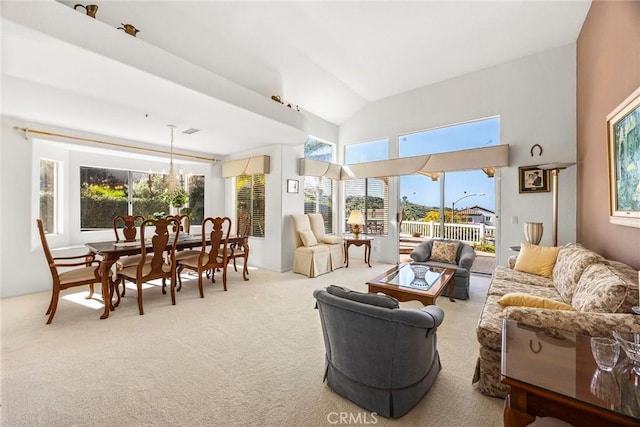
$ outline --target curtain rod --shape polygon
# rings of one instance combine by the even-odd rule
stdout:
[[[171,155],[171,152],[159,149],[145,148],[121,143],[117,143],[93,139],[62,134],[14,126],[12,130],[25,132],[25,138],[27,138],[29,133],[58,137],[75,140],[95,143],[117,147],[162,154],[167,155]],[[213,158],[195,155],[173,152],[173,155],[181,157],[213,162],[214,164],[218,162],[217,158]]]

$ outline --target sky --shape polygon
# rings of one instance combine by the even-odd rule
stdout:
[[[399,157],[406,157],[485,147],[499,144],[499,133],[500,121],[499,117],[487,119],[403,135],[399,136]],[[488,178],[484,172],[479,171],[450,172],[445,175],[445,207],[451,207],[453,202],[457,201],[455,208],[460,209],[477,205],[495,212],[495,178]],[[400,183],[400,197],[406,196],[409,202],[430,206],[440,206],[440,181],[433,181],[428,177],[420,175],[401,176]],[[346,164],[387,159],[388,155],[388,141],[384,139],[348,146],[346,154]],[[471,196],[469,195],[484,193],[484,196]]]

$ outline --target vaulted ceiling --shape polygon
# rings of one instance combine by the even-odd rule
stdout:
[[[202,131],[190,136],[180,134],[180,145],[189,150],[224,155],[270,143],[299,144],[306,137],[305,111],[338,125],[374,101],[576,41],[591,1],[499,1],[351,2],[97,1],[96,19],[89,18],[82,7],[72,8],[77,2],[44,0],[27,2],[2,1],[2,114],[59,126],[162,145],[168,145],[166,124],[176,124],[179,130],[196,127]],[[141,30],[134,38],[115,28],[127,23]],[[293,108],[273,102],[270,95],[278,95]]]

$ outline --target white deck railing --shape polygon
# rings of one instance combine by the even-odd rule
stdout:
[[[490,226],[480,223],[444,223],[444,238],[459,240],[472,244],[477,243],[481,243],[484,241],[495,242],[495,226]],[[402,222],[400,233],[402,236],[410,236],[414,233],[419,233],[421,237],[425,237],[432,238],[441,236],[440,229],[441,224],[437,222],[405,221]]]

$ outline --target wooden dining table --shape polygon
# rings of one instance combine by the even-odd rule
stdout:
[[[143,251],[139,240],[133,242],[115,241],[111,241],[93,242],[85,244],[91,253],[101,256],[100,272],[102,280],[102,292],[104,303],[104,310],[100,318],[104,319],[108,318],[110,313],[113,309],[110,292],[110,277],[107,272],[111,269],[113,265],[120,257],[139,254]],[[243,280],[248,281],[248,266],[249,248],[247,236],[230,236],[228,242],[230,253],[231,256],[234,250],[242,248],[244,252]],[[181,234],[178,238],[178,242],[175,249],[179,250],[200,247],[202,246],[202,235]],[[148,251],[153,250],[150,241],[146,246]]]

